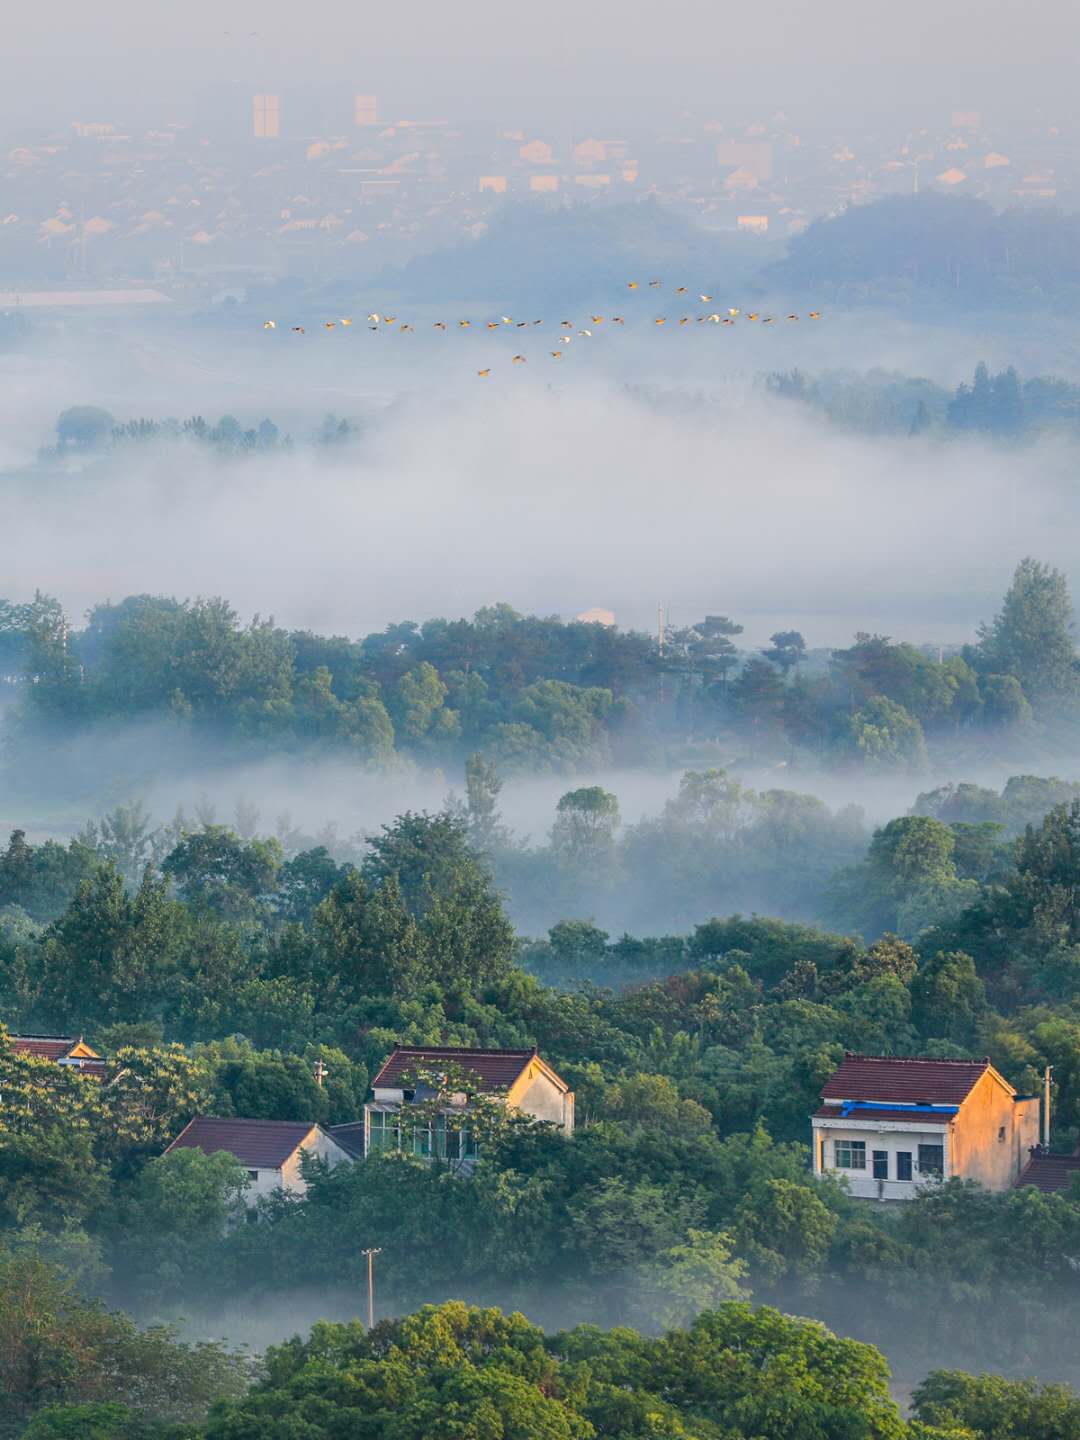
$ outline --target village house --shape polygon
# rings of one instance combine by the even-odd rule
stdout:
[[[106,1074],[106,1060],[81,1038],[34,1035],[12,1035],[7,1038],[14,1053],[48,1060],[66,1068],[73,1068],[100,1079]]]
[[[991,1191],[1005,1191],[1016,1184],[1039,1140],[1040,1099],[1020,1096],[987,1060],[955,1060],[848,1055],[824,1086],[821,1105],[812,1118],[814,1173],[846,1176],[851,1195],[882,1200],[900,1200],[913,1197],[921,1186],[953,1178],[974,1181]]]
[[[474,1093],[500,1101],[510,1110],[550,1123],[571,1134],[574,1127],[574,1095],[568,1086],[534,1049],[496,1050],[453,1047],[412,1047],[397,1045],[372,1081],[373,1098],[365,1105],[364,1153],[403,1149],[402,1107],[434,1097],[437,1087],[416,1078],[422,1075],[440,1079],[451,1071],[465,1074]],[[435,1124],[419,1129],[407,1126],[403,1143],[419,1156],[433,1155],[461,1162],[475,1163],[478,1148],[467,1124],[468,1098],[464,1093],[451,1094]]]
[[[232,1155],[247,1172],[249,1184],[244,1196],[248,1206],[253,1205],[259,1198],[280,1190],[299,1195],[308,1189],[300,1167],[303,1155],[324,1161],[331,1167],[355,1157],[320,1126],[311,1122],[277,1121],[240,1118],[224,1119],[199,1116],[193,1119],[163,1153],[194,1147],[208,1154],[224,1151]]]

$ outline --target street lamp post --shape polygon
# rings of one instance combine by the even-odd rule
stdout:
[[[374,1256],[382,1252],[381,1247],[371,1247],[361,1251],[367,1258],[367,1282],[368,1304],[368,1327],[370,1331],[374,1326],[374,1293],[373,1264]]]

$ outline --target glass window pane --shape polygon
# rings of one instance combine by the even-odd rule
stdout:
[[[844,1140],[837,1140],[835,1144],[835,1168],[864,1170],[866,1166],[866,1146],[864,1141]]]
[[[943,1145],[929,1145],[919,1144],[918,1149],[918,1162],[920,1174],[926,1176],[935,1176],[939,1178],[943,1176]]]
[[[899,1151],[896,1156],[897,1162],[897,1180],[910,1181],[912,1178],[912,1153]]]
[[[875,1150],[872,1157],[873,1165],[873,1179],[887,1180],[889,1176],[888,1160],[889,1160],[888,1152],[884,1151]]]

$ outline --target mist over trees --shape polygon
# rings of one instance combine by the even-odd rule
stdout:
[[[798,631],[779,631],[757,656],[738,649],[739,622],[710,614],[695,625],[668,631],[663,648],[650,636],[593,623],[521,616],[505,603],[479,611],[473,619],[403,622],[360,640],[283,629],[260,615],[245,623],[224,599],[181,600],[144,595],[94,607],[83,630],[75,631],[57,601],[39,592],[31,602],[0,602],[0,632],[9,775],[13,783],[76,783],[63,758],[65,742],[98,740],[133,724],[158,726],[156,765],[202,741],[224,761],[276,755],[338,755],[370,768],[402,763],[459,767],[473,754],[501,774],[576,773],[606,765],[668,765],[680,754],[716,755],[723,745],[756,760],[876,772],[920,772],[931,755],[947,755],[971,739],[1005,746],[1033,725],[1043,730],[1076,722],[1077,675],[1069,596],[1061,573],[1028,558],[1018,568],[998,616],[981,628],[977,642],[947,655],[862,631],[847,649],[811,653]]]

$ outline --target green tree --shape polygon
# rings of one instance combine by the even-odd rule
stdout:
[[[552,832],[552,842],[557,851],[573,864],[595,865],[610,855],[614,845],[616,833],[621,822],[617,797],[599,786],[590,786],[565,793],[559,800],[556,809],[556,820]]]
[[[792,630],[774,633],[770,638],[772,648],[761,651],[765,658],[779,667],[785,676],[793,669],[797,671],[798,667],[805,657],[807,643],[800,632]]]
[[[233,832],[220,825],[209,825],[184,838],[163,861],[162,871],[175,882],[181,897],[195,908],[204,908],[223,915],[240,917],[251,913],[258,902],[270,896],[276,887],[283,860],[280,842],[275,838],[244,842]]]
[[[843,757],[855,760],[869,768],[878,769],[893,768],[920,769],[925,766],[927,758],[921,723],[901,705],[883,696],[878,696],[869,700],[853,714],[839,739],[839,752]]]
[[[1076,656],[1072,634],[1072,607],[1064,574],[1029,557],[1019,563],[1001,609],[991,624],[980,627],[978,653],[983,670],[994,674],[1015,676],[1025,695],[1038,708],[1077,692]]]

